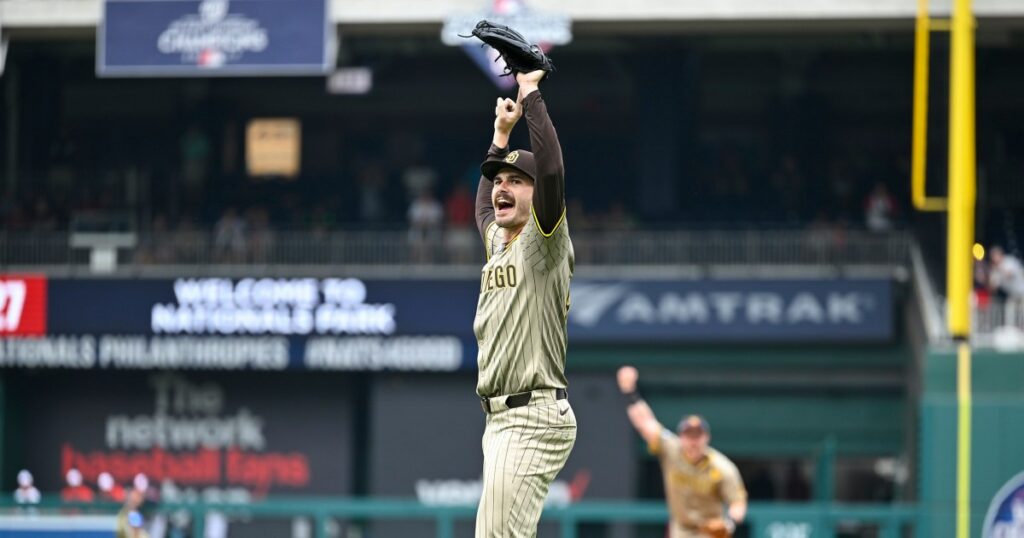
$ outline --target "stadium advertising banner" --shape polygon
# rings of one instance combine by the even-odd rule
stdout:
[[[104,0],[103,17],[97,40],[97,73],[101,76],[173,76],[308,75],[325,74],[333,67],[335,42],[332,26],[327,14],[327,0]]]
[[[388,374],[376,376],[371,388],[370,431],[369,495],[379,497],[414,497],[423,504],[433,506],[474,507],[479,503],[482,487],[483,454],[480,448],[484,422],[478,399],[466,388],[476,382],[473,373],[436,377],[428,382],[411,382],[408,375]],[[623,409],[623,400],[613,377],[605,373],[573,372],[570,380],[569,399],[580,426],[571,457],[551,485],[545,502],[548,507],[559,508],[583,501],[608,501],[634,498],[636,481],[635,450],[639,439],[633,430]],[[437,523],[430,521],[374,522],[371,535],[377,538],[435,536]],[[456,523],[454,537],[473,537],[473,523],[471,519]],[[538,536],[559,536],[558,522],[541,522]],[[415,443],[414,457],[410,457],[410,439],[430,439],[429,443]],[[601,536],[616,538],[634,534],[608,533]]]
[[[0,316],[5,322],[0,329],[0,365],[8,367],[94,369],[258,370],[269,371],[292,369],[348,371],[448,371],[475,364],[476,346],[471,330],[478,292],[475,281],[376,281],[347,278],[244,278],[116,279],[104,280],[52,279],[30,276],[0,276]]]
[[[0,367],[131,370],[148,369],[191,370],[449,371],[475,368],[477,347],[472,328],[480,282],[465,280],[364,280],[353,278],[50,279],[40,275],[0,275]],[[570,344],[726,342],[881,342],[893,337],[893,301],[890,281],[880,280],[663,280],[574,280],[568,321]]]
[[[883,341],[891,339],[893,331],[893,301],[890,281],[881,279],[833,280],[726,280],[659,281],[651,280],[574,282],[568,323],[570,342],[646,343],[655,342],[792,342]]]
[[[271,378],[253,374],[198,372],[132,372],[90,377],[86,383],[77,372],[26,372],[8,390],[16,392],[25,430],[14,442],[18,444],[42,491],[58,491],[63,487],[65,474],[72,468],[79,470],[88,485],[94,488],[100,473],[109,473],[119,485],[128,486],[139,472],[147,476],[153,491],[151,496],[167,502],[213,501],[241,504],[271,494],[318,494],[343,495],[351,493],[351,392],[349,383],[342,378],[299,373]]]

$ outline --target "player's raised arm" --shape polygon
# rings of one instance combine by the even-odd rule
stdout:
[[[539,91],[539,82],[545,77],[545,71],[539,70],[531,72],[515,74],[519,87],[519,99],[527,121],[530,137],[531,150],[535,157],[537,173],[535,179],[533,198],[533,211],[543,235],[551,235],[562,220],[565,210],[565,189],[563,157],[557,134],[547,111],[545,103]]]
[[[633,426],[652,449],[658,446],[662,433],[665,429],[655,416],[648,404],[642,399],[637,391],[638,370],[631,366],[622,366],[617,373],[617,381],[621,392],[626,396],[629,401],[627,405],[627,413]]]
[[[495,109],[494,131],[491,144],[485,160],[500,159],[506,156],[508,152],[510,133],[522,114],[522,107],[515,101],[505,98],[498,98]],[[485,236],[487,228],[494,219],[494,209],[492,199],[493,182],[482,175],[479,182],[476,203],[476,220],[480,234],[486,242]]]

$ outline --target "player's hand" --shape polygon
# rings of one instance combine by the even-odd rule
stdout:
[[[617,381],[621,392],[627,394],[635,391],[637,386],[638,372],[636,368],[631,366],[622,366],[617,373]]]
[[[706,536],[712,538],[726,538],[731,537],[735,527],[729,524],[732,522],[720,518],[716,518],[708,521],[703,525],[701,527],[701,532]]]
[[[545,75],[545,71],[541,70],[537,70],[527,73],[516,73],[516,79],[519,86],[518,99],[521,102],[523,98],[530,93],[539,89],[539,84]]]
[[[536,70],[528,73],[516,73],[515,77],[517,82],[520,86],[538,85],[545,76],[546,72],[542,70]]]
[[[522,108],[520,104],[511,99],[498,97],[495,110],[496,118],[494,124],[494,130],[507,134],[510,133],[515,125],[522,115]]]

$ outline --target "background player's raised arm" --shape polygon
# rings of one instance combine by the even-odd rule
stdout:
[[[539,91],[539,82],[544,77],[545,71],[516,74],[519,85],[519,98],[529,129],[531,150],[536,158],[537,175],[534,179],[533,210],[542,232],[546,235],[552,233],[564,215],[565,207],[565,186],[563,157],[558,137],[547,111],[546,105]]]
[[[633,426],[650,447],[658,446],[658,440],[666,428],[658,421],[649,405],[640,397],[637,391],[638,372],[636,368],[631,366],[624,366],[617,371],[617,381],[621,392],[632,400],[627,409],[627,414]]]
[[[491,144],[485,160],[504,157],[508,152],[510,133],[521,116],[523,111],[519,103],[507,98],[498,98],[495,107],[494,131]],[[493,182],[486,177],[482,175],[479,182],[476,203],[476,222],[482,238],[489,225],[494,219],[494,211],[492,199]]]

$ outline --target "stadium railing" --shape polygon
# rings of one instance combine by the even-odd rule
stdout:
[[[474,520],[476,513],[476,506],[429,506],[414,500],[383,498],[278,498],[245,504],[162,504],[156,509],[163,513],[188,512],[192,522],[192,536],[205,536],[204,524],[207,512],[216,512],[229,516],[240,516],[250,520],[262,518],[307,517],[315,522],[313,534],[317,538],[327,538],[332,520],[363,521],[433,520],[436,524],[436,538],[452,538],[455,533],[455,522]],[[750,506],[746,522],[750,538],[787,538],[797,536],[833,536],[856,529],[866,529],[867,534],[881,538],[899,538],[916,529],[919,512],[918,506],[905,504],[763,503],[753,502]],[[577,538],[580,524],[624,523],[664,526],[668,516],[664,501],[585,501],[562,507],[548,507],[543,514],[543,520],[558,523],[560,538]],[[74,512],[113,513],[119,508],[115,505],[62,504],[53,500],[45,501],[37,510]],[[0,504],[9,512],[15,507],[9,499]]]
[[[422,266],[478,265],[484,259],[477,232],[464,230],[427,239],[412,235],[406,230],[379,230],[375,231],[299,232],[269,232],[232,240],[207,231],[137,234],[134,246],[118,248],[117,266],[141,267],[206,266],[266,266],[303,267],[350,265],[399,265]],[[885,266],[908,263],[913,237],[909,232],[870,233],[866,231],[804,230],[586,230],[572,235],[577,264],[668,266],[672,265]],[[0,232],[0,267],[89,267],[90,251],[72,232]]]

